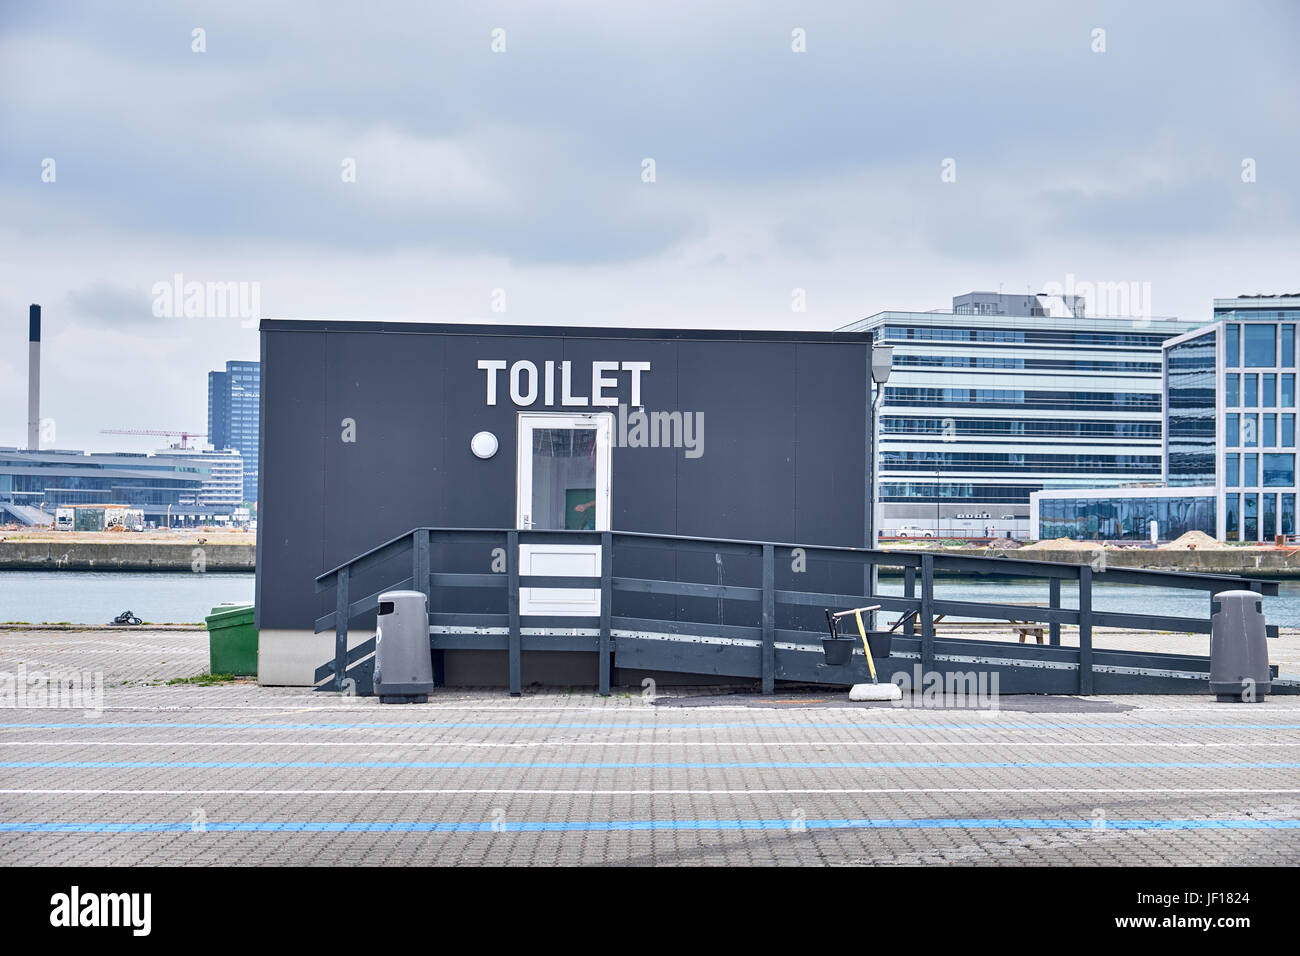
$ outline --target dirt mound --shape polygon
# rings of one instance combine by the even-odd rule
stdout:
[[[1188,532],[1171,542],[1159,546],[1158,550],[1184,551],[1199,550],[1223,550],[1226,546],[1211,536],[1199,530],[1194,530]]]
[[[1052,550],[1075,551],[1095,551],[1102,547],[1101,543],[1077,541],[1069,538],[1059,538],[1052,540],[1043,540],[1024,546],[1024,550]]]

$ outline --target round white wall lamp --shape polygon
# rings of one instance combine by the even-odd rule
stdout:
[[[480,459],[490,459],[497,453],[499,445],[497,437],[493,433],[486,431],[480,431],[472,437],[470,446],[473,454]]]

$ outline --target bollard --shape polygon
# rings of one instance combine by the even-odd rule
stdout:
[[[1261,595],[1251,591],[1237,590],[1221,592],[1212,596],[1212,622],[1210,688],[1219,701],[1258,702],[1271,691],[1271,673],[1269,667],[1265,621],[1263,616]]]
[[[425,703],[434,686],[426,598],[420,591],[390,591],[380,595],[377,622],[374,678],[374,691],[382,703]]]

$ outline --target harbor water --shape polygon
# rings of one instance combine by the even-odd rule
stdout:
[[[212,608],[224,603],[254,603],[255,575],[251,573],[40,571],[0,571],[0,622],[106,624],[126,609],[149,623],[201,623]]]
[[[213,608],[221,603],[253,603],[255,575],[251,573],[20,571],[0,571],[0,622],[103,624],[128,608],[145,621],[156,623],[197,623]],[[1094,610],[1208,618],[1209,598],[1207,593],[1100,583],[1094,587]],[[1019,579],[969,578],[959,579],[936,578],[936,597],[949,599],[1046,604],[1049,596],[1047,582]],[[1267,622],[1284,627],[1300,627],[1300,581],[1281,581],[1278,595],[1262,599]],[[888,595],[902,595],[902,577],[881,575],[881,592]],[[1062,606],[1077,607],[1077,590],[1067,583],[1062,586]]]

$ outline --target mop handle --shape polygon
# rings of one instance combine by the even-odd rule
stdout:
[[[864,627],[861,616],[861,612],[867,608],[854,610],[854,615],[863,644],[871,675],[873,684],[877,683],[877,677],[873,659]]]
[[[873,605],[834,613],[832,616],[837,619],[845,616],[857,614],[867,611],[874,611],[882,609],[880,605]]]

